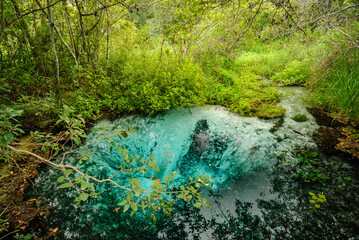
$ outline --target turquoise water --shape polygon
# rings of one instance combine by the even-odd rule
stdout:
[[[156,178],[162,178],[170,172],[180,170],[174,184],[179,184],[196,175],[212,175],[212,191],[205,190],[201,193],[207,197],[212,209],[192,207],[192,203],[177,202],[174,217],[168,218],[158,213],[158,223],[155,225],[147,221],[147,216],[137,213],[132,219],[129,214],[114,211],[124,196],[124,192],[110,184],[95,184],[96,191],[102,193],[98,199],[91,198],[79,207],[74,199],[78,194],[73,189],[58,189],[56,180],[61,174],[56,170],[45,167],[37,177],[35,191],[29,193],[30,197],[41,195],[47,204],[53,207],[51,215],[46,215],[39,221],[38,234],[44,234],[50,227],[59,229],[55,239],[221,239],[225,237],[231,239],[303,239],[310,239],[314,237],[332,236],[323,239],[347,239],[357,235],[357,199],[352,199],[353,194],[347,194],[346,189],[356,192],[358,185],[355,168],[341,159],[319,153],[321,161],[320,168],[325,169],[330,179],[325,182],[309,184],[293,179],[294,170],[278,161],[278,154],[290,159],[296,156],[294,149],[300,146],[316,151],[316,146],[310,135],[318,128],[312,116],[307,123],[296,123],[291,120],[290,109],[284,118],[284,122],[278,129],[272,130],[279,119],[267,120],[242,117],[221,107],[208,107],[171,110],[165,114],[152,117],[130,116],[113,121],[103,120],[89,132],[85,145],[80,151],[91,151],[90,160],[79,165],[76,153],[66,160],[83,171],[100,179],[104,179],[114,175],[113,180],[124,186],[130,186],[127,179],[117,173],[123,157],[116,149],[111,151],[111,140],[129,150],[130,155],[137,154],[145,158],[153,154],[161,170],[155,173]],[[322,205],[323,210],[312,213],[308,192],[325,192],[329,202]],[[133,135],[123,139],[111,136],[111,131],[119,129],[128,129],[132,126],[137,131]],[[137,175],[143,187],[147,187],[153,182],[148,175]],[[288,106],[293,103],[285,97],[282,105]],[[108,127],[107,131],[94,129],[104,125]],[[342,204],[351,208],[342,210]],[[306,110],[297,107],[296,112]],[[108,141],[103,140],[106,136],[110,137]]]
[[[211,183],[213,191],[221,189],[229,189],[232,182],[261,170],[268,168],[274,153],[274,144],[275,136],[269,131],[273,124],[257,119],[241,117],[228,111],[224,108],[216,106],[168,111],[166,114],[153,117],[130,116],[113,121],[102,121],[91,130],[85,144],[111,136],[109,140],[101,140],[84,147],[78,152],[91,151],[89,161],[85,161],[80,165],[74,155],[64,161],[75,165],[83,171],[100,179],[109,178],[117,173],[122,160],[122,154],[115,150],[110,151],[112,141],[128,150],[131,155],[139,155],[144,158],[154,155],[160,169],[154,176],[160,180],[167,175],[167,171],[172,172],[179,170],[175,183],[179,184],[191,177],[199,175],[210,175],[213,179]],[[118,237],[113,231],[123,224],[119,213],[113,211],[123,199],[124,192],[110,184],[96,184],[96,190],[101,193],[100,199],[90,199],[81,207],[77,207],[74,198],[77,192],[66,189],[58,189],[56,179],[61,175],[53,169],[47,169],[37,177],[36,182],[40,182],[39,189],[54,209],[55,213],[47,217],[49,222],[55,225],[59,224],[63,230],[60,238],[67,239],[73,239],[81,236],[82,228],[88,228],[93,236],[99,236],[103,238]],[[120,140],[117,136],[110,135],[112,131],[118,129],[128,129],[132,126],[136,131],[133,135]],[[145,188],[154,183],[147,175],[137,176]],[[112,179],[123,186],[130,186],[127,179],[118,174]],[[59,215],[64,212],[68,214],[65,219],[56,217],[56,211]],[[134,218],[144,220],[144,217],[137,214]],[[101,126],[106,126],[107,130],[96,130]]]

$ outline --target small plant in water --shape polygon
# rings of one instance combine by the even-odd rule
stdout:
[[[291,118],[293,119],[293,120],[297,122],[304,122],[308,120],[308,117],[304,114],[297,114]]]
[[[299,168],[296,174],[293,175],[294,177],[295,178],[303,180],[305,182],[314,182],[318,181],[321,182],[330,178],[326,176],[326,175],[322,173],[321,169],[320,169],[315,166],[319,164],[316,158],[318,154],[315,152],[310,153],[304,152],[303,152],[297,155],[297,157],[298,161],[297,161]]]
[[[314,152],[300,151],[297,150],[295,151],[297,155],[294,157],[297,159],[291,160],[283,161],[283,166],[287,166],[291,167],[294,172],[292,176],[296,179],[301,180],[308,183],[313,182],[318,182],[316,181],[322,182],[327,179],[329,179],[329,177],[324,174],[321,169],[317,166],[318,164],[318,158],[317,160],[318,152]]]
[[[320,208],[320,204],[325,202],[326,200],[326,198],[324,194],[323,193],[323,192],[318,194],[312,193],[314,192],[309,192],[309,195],[311,195],[311,198],[310,203],[313,204],[311,210],[310,208],[310,212],[312,212],[316,211]]]

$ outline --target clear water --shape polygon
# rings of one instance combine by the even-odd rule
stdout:
[[[314,131],[319,127],[312,116],[307,112],[305,104],[300,100],[304,93],[301,88],[281,89],[285,95],[281,104],[288,110],[282,121],[278,119],[266,120],[255,118],[242,117],[218,106],[172,110],[162,115],[152,117],[130,116],[113,121],[102,121],[98,125],[106,125],[112,130],[133,128],[138,132],[125,139],[112,138],[116,143],[129,150],[129,154],[137,154],[145,158],[153,154],[161,170],[154,177],[163,178],[168,172],[181,171],[175,182],[180,183],[191,177],[198,175],[209,175],[213,178],[212,191],[202,191],[203,195],[208,197],[212,209],[196,209],[187,204],[178,203],[176,214],[171,218],[159,216],[159,223],[155,225],[147,221],[145,216],[137,213],[132,219],[127,213],[113,212],[125,194],[111,184],[96,184],[96,190],[101,193],[101,198],[88,200],[83,206],[78,207],[75,201],[76,191],[59,189],[56,180],[61,174],[52,168],[44,168],[36,179],[36,189],[28,194],[32,197],[41,194],[47,204],[53,207],[52,214],[44,216],[40,221],[39,232],[51,228],[60,228],[55,239],[217,239],[225,237],[231,239],[287,239],[302,236],[307,239],[325,234],[332,234],[325,239],[343,239],[356,236],[357,227],[355,206],[343,212],[340,204],[355,205],[356,200],[352,200],[344,194],[338,197],[338,193],[357,186],[356,169],[341,159],[323,155],[321,168],[333,169],[332,164],[337,164],[332,178],[325,183],[305,184],[293,180],[290,171],[278,163],[278,154],[293,159],[293,149],[300,147],[316,151],[316,145],[311,137]],[[121,155],[118,151],[110,151],[110,146],[107,141],[99,141],[81,150],[93,149],[90,161],[81,165],[77,164],[78,160],[71,158],[67,160],[84,171],[101,179],[110,177],[118,171]],[[332,194],[334,199],[319,211],[310,214],[309,191],[324,192],[328,195]],[[92,130],[89,134],[87,144],[110,132]],[[290,118],[297,113],[306,114],[310,120],[299,124]],[[128,181],[117,175],[112,179],[125,186],[129,186]],[[144,176],[140,178],[142,186],[148,187],[152,181]],[[336,190],[332,188],[338,184],[345,184]],[[332,227],[328,228],[320,225],[330,223]],[[318,229],[312,229],[315,222]],[[344,180],[344,175],[352,180]],[[327,231],[318,232],[319,228]]]

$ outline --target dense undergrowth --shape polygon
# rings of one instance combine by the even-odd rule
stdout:
[[[46,83],[46,78],[38,77],[38,82],[45,86],[34,89],[30,82],[34,76],[22,75],[18,74],[19,69],[7,69],[17,73],[9,73],[23,81],[22,87],[15,90],[12,85],[7,87],[9,94],[3,96],[3,101],[12,100],[20,108],[25,109],[25,116],[37,123],[37,127],[44,127],[55,122],[57,117],[62,114],[63,105],[68,106],[74,110],[74,115],[81,115],[87,120],[96,120],[109,113],[116,115],[131,112],[139,112],[147,114],[155,114],[171,108],[187,107],[193,105],[213,104],[226,106],[231,111],[250,116],[271,117],[281,116],[285,112],[278,104],[281,95],[274,90],[277,85],[303,85],[307,83],[312,71],[310,65],[318,59],[318,55],[326,49],[320,44],[294,37],[270,42],[252,41],[241,45],[234,53],[228,54],[207,51],[198,56],[181,59],[169,49],[160,50],[160,48],[150,49],[145,43],[140,47],[126,48],[120,45],[109,60],[103,59],[96,69],[80,67],[69,70],[69,76],[63,79],[58,93],[50,88],[56,87]],[[28,85],[26,79],[30,79]],[[270,84],[269,79],[273,80]]]

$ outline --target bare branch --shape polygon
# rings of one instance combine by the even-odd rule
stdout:
[[[305,36],[307,36],[306,32],[300,27],[298,25],[294,20],[292,17],[292,16],[285,7],[285,6],[280,3],[279,4],[284,10],[291,20],[296,26],[297,28],[303,32]]]
[[[19,153],[26,153],[24,154],[30,155],[36,158],[42,162],[51,166],[59,169],[63,171],[66,169],[72,169],[78,173],[79,174],[97,182],[101,183],[106,182],[110,182],[114,184],[116,186],[120,188],[128,191],[132,191],[132,189],[121,186],[111,179],[105,179],[101,180],[89,175],[82,172],[80,170],[73,166],[69,165],[57,164],[53,162],[34,153],[28,151],[15,148],[9,145],[6,147],[13,151]]]

